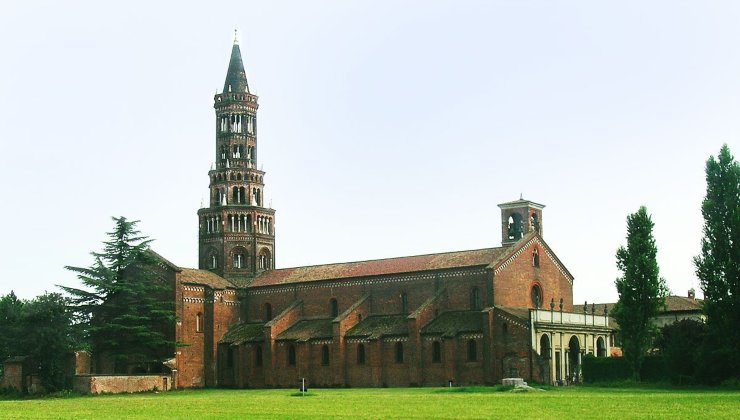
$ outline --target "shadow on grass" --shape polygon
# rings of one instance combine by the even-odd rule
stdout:
[[[295,392],[290,394],[291,397],[310,397],[317,396],[317,394],[315,393],[309,392],[303,393],[299,392]]]

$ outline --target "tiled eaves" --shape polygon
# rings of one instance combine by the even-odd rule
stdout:
[[[502,307],[495,306],[496,314],[501,318],[512,324],[516,325],[520,327],[528,329],[529,327],[529,320],[524,320],[518,316],[508,312]]]
[[[386,284],[428,280],[460,277],[479,274],[480,275],[486,274],[487,270],[486,266],[481,265],[459,269],[447,270],[444,272],[431,272],[415,273],[399,275],[384,275],[342,279],[334,279],[301,283],[292,283],[276,285],[267,285],[250,287],[247,291],[247,295],[259,295],[309,290],[367,285]]]

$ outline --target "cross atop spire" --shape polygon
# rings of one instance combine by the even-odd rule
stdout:
[[[234,30],[234,36],[233,45],[239,45],[239,37],[238,30],[236,27]]]

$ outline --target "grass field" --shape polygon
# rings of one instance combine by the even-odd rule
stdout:
[[[707,390],[571,387],[566,389],[551,389],[541,392],[518,393],[498,391],[494,388],[459,388],[450,390],[441,388],[341,389],[315,389],[306,397],[293,396],[295,390],[189,390],[155,394],[153,393],[16,400],[0,400],[0,418],[60,418],[78,419],[129,418],[326,418],[391,418],[414,419],[445,418],[454,419],[477,418],[567,418],[571,419],[654,418],[680,418],[684,419],[705,418],[740,418],[740,391],[724,390]]]

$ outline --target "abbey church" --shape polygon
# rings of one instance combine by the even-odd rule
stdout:
[[[182,268],[166,263],[175,287],[177,318],[176,341],[187,344],[177,349],[173,366],[174,386],[295,387],[302,377],[313,387],[439,386],[496,383],[509,376],[545,383],[579,381],[582,356],[608,357],[613,333],[606,310],[592,306],[574,312],[573,277],[543,238],[544,205],[521,199],[500,204],[501,224],[501,247],[355,262],[275,269],[275,210],[264,205],[265,172],[258,170],[258,97],[250,92],[238,42],[234,42],[223,90],[214,96],[215,120],[215,166],[208,172],[210,196],[208,206],[198,210],[199,238],[199,269]]]

